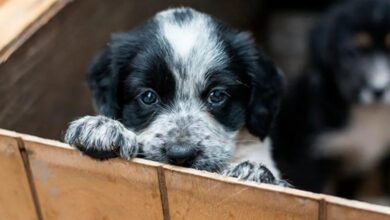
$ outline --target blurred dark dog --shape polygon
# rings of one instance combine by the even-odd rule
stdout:
[[[389,154],[390,146],[390,0],[356,0],[345,2],[333,8],[321,18],[311,31],[309,44],[310,52],[308,67],[303,75],[289,86],[276,127],[274,135],[275,146],[274,151],[279,167],[292,184],[300,188],[317,192],[323,192],[330,181],[338,179],[336,194],[346,197],[354,197],[358,185],[364,174],[382,163],[387,164],[383,166],[384,179],[384,190],[389,190],[388,181],[389,166],[386,158]]]

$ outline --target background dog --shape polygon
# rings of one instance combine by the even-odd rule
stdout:
[[[390,143],[390,0],[357,0],[348,1],[333,8],[320,19],[311,32],[309,46],[310,51],[309,64],[304,74],[289,86],[275,132],[275,157],[281,170],[287,179],[291,180],[292,184],[300,188],[317,192],[323,192],[327,183],[332,179],[336,178],[340,181],[336,194],[347,197],[354,197],[359,181],[365,173],[379,165],[389,157]],[[385,183],[384,190],[389,191],[389,163],[383,166],[383,171],[387,176],[382,179]]]
[[[86,154],[96,158],[109,158],[119,155],[127,160],[136,156],[152,160],[213,172],[217,172],[247,180],[285,185],[284,181],[279,181],[279,174],[271,157],[270,141],[267,137],[278,108],[282,84],[282,79],[273,63],[260,52],[248,33],[235,30],[216,19],[189,8],[179,8],[161,12],[141,26],[130,32],[115,35],[105,49],[95,60],[89,73],[88,80],[99,115],[95,116],[87,116],[72,122],[65,136],[65,141],[76,146]]]

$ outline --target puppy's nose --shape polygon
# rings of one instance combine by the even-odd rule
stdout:
[[[185,166],[190,166],[193,161],[198,154],[198,150],[194,147],[182,145],[174,145],[169,147],[166,151],[166,155],[170,161],[171,164]]]

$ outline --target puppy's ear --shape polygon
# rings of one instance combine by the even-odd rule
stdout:
[[[276,115],[278,111],[284,86],[284,79],[280,71],[276,67],[270,59],[263,55],[260,49],[255,44],[250,34],[246,32],[242,32],[235,35],[232,45],[239,52],[239,58],[245,67],[245,72],[246,72],[250,88],[250,95],[247,108],[246,121],[246,125],[249,132],[261,139],[263,139],[268,136]]]
[[[103,52],[96,56],[90,68],[88,76],[88,82],[94,101],[95,107],[98,113],[109,117],[114,118],[117,116],[117,103],[116,96],[117,82],[116,75],[113,71],[111,67],[112,59],[112,54],[111,50],[108,46]]]
[[[262,140],[267,137],[273,124],[275,118],[278,112],[284,85],[284,79],[280,71],[276,67],[273,62],[259,53],[256,64],[258,66],[252,68],[257,72],[249,72],[251,87],[251,91],[247,111],[247,128],[249,132],[257,136]]]
[[[134,37],[132,33],[125,33],[121,34],[113,35],[111,42],[106,47],[93,61],[88,74],[88,84],[92,94],[97,112],[102,115],[113,118],[118,118],[120,106],[120,87],[124,76],[129,73],[129,65],[130,61],[134,55],[135,48]]]

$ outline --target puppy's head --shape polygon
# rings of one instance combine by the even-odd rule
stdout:
[[[373,102],[390,104],[390,1],[386,0],[358,0],[354,1],[349,1],[332,9],[322,18],[317,26],[313,30],[311,34],[311,57],[317,66],[321,67],[331,80],[335,82],[344,98],[352,103],[359,103],[368,104]]]
[[[136,30],[114,36],[110,43],[93,64],[89,76],[89,83],[99,113],[119,120],[127,127],[136,133],[143,150],[142,155],[148,159],[216,172],[227,163],[235,146],[236,133],[245,126],[251,133],[260,138],[266,137],[278,107],[281,84],[281,77],[272,63],[261,54],[247,33],[239,32],[204,14],[188,8],[180,8],[161,12]]]

